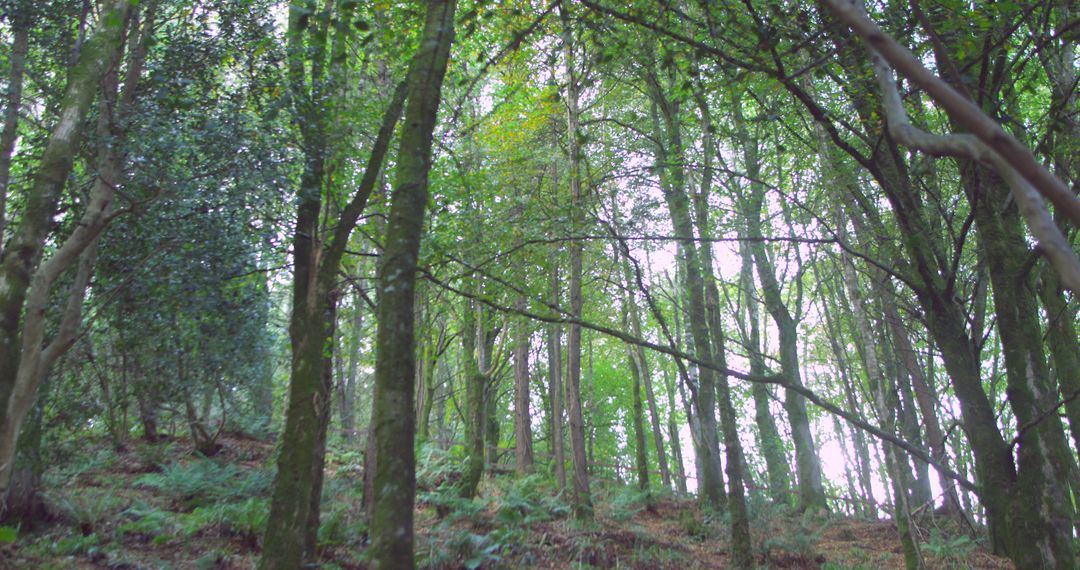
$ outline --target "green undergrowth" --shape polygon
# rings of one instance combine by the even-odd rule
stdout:
[[[181,441],[135,446],[123,453],[104,448],[84,455],[71,464],[54,466],[46,475],[43,495],[51,520],[38,528],[0,527],[0,562],[19,568],[252,568],[261,553],[261,540],[269,515],[269,495],[273,478],[271,445],[227,442],[229,451],[211,459],[195,455]],[[632,485],[601,479],[591,481],[595,518],[585,522],[575,521],[567,499],[546,469],[527,476],[508,474],[484,477],[477,498],[463,499],[458,489],[463,455],[424,444],[417,449],[416,555],[418,567],[435,569],[568,568],[616,568],[669,569],[724,568],[729,549],[730,515],[701,509],[693,499],[676,497],[669,491],[642,492]],[[752,497],[750,508],[754,554],[760,568],[880,569],[900,562],[894,526],[887,522],[800,515],[787,505],[775,505],[761,497]],[[369,531],[363,512],[363,455],[354,448],[335,446],[329,448],[318,538],[319,568],[364,568]],[[981,546],[957,527],[937,525],[924,529],[923,552],[934,568],[967,568]]]

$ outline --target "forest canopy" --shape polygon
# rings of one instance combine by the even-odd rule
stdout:
[[[0,566],[297,568],[726,567],[1077,568],[1080,477],[1079,199],[1078,7],[1068,0],[992,2],[861,0],[786,1],[434,0],[0,0]]]

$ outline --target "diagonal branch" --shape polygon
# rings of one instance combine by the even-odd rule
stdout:
[[[996,153],[1000,162],[1009,166],[1036,191],[1055,205],[1075,225],[1080,226],[1080,202],[1064,184],[1041,165],[1028,148],[1006,132],[977,106],[929,70],[908,50],[887,34],[869,18],[861,4],[848,0],[827,0],[834,12],[864,40],[870,50],[927,93],[959,124],[970,131],[978,141]]]
[[[1080,260],[1046,208],[1043,197],[1050,199],[1076,225],[1080,225],[1080,203],[1065,186],[1038,163],[1028,149],[1006,133],[977,107],[923,67],[909,52],[870,21],[861,5],[835,0],[828,0],[831,6],[867,43],[882,98],[882,103],[890,134],[902,143],[932,155],[964,158],[991,164],[1009,186],[1020,210],[1045,255],[1061,276],[1063,283],[1074,291],[1080,291]],[[971,130],[973,134],[936,135],[914,127],[908,120],[890,64],[930,94],[961,125]],[[1045,181],[1040,172],[1050,178]],[[1039,172],[1032,172],[1032,164]]]

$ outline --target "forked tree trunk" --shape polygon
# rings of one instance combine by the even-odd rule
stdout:
[[[71,171],[76,153],[82,141],[82,124],[103,80],[118,61],[131,4],[126,0],[113,0],[104,7],[96,30],[84,45],[74,66],[70,71],[57,122],[34,177],[20,221],[0,258],[0,494],[6,493],[20,430],[48,368],[70,345],[64,337],[74,337],[81,319],[81,308],[93,255],[82,256],[107,223],[113,188],[101,180],[95,183],[92,198],[80,226],[43,265],[42,254],[50,233],[61,193]],[[86,279],[76,279],[58,336],[43,348],[45,311],[50,289],[60,275],[77,262]]]
[[[656,134],[655,163],[678,245],[679,259],[683,270],[682,295],[686,302],[687,319],[695,356],[707,362],[715,362],[707,318],[707,308],[704,287],[704,267],[696,245],[685,171],[682,164],[684,157],[677,101],[669,100],[654,69],[649,69],[647,78],[652,106],[653,129]],[[716,378],[712,368],[698,366],[699,381],[694,396],[698,429],[699,468],[701,476],[698,487],[699,498],[703,504],[712,509],[723,510],[727,507],[722,474],[716,416]],[[664,123],[661,127],[658,109]]]
[[[331,404],[332,356],[323,349],[332,343],[338,294],[337,283],[339,267],[351,234],[375,186],[406,96],[401,85],[394,93],[385,112],[361,180],[329,236],[323,236],[322,201],[328,145],[328,115],[311,101],[319,101],[330,86],[324,74],[329,17],[312,28],[303,9],[289,10],[288,38],[290,58],[288,64],[289,88],[298,104],[296,121],[303,143],[305,164],[300,183],[297,222],[293,238],[293,299],[289,330],[291,350],[289,398],[269,516],[259,566],[261,570],[291,570],[301,566],[314,555],[327,428]],[[338,71],[329,70],[330,79],[338,79]],[[345,42],[344,34],[337,34],[334,41]],[[311,47],[305,41],[309,33],[313,39]],[[311,78],[307,78],[307,64],[311,63]],[[336,58],[332,64],[339,65],[343,59]]]

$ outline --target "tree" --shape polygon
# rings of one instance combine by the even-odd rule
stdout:
[[[6,243],[0,258],[0,410],[0,492],[6,495],[11,476],[19,433],[39,387],[49,368],[71,344],[80,323],[83,299],[93,265],[93,244],[111,218],[110,211],[116,180],[99,178],[80,225],[55,253],[43,262],[44,252],[61,195],[83,136],[83,123],[103,81],[114,94],[117,79],[106,80],[122,51],[131,3],[127,0],[116,0],[107,4],[94,32],[82,47],[77,60],[69,71],[58,120],[37,168],[24,210],[13,227],[11,239]],[[52,287],[63,273],[76,264],[78,275],[73,284],[59,334],[43,346],[45,327],[45,308]],[[102,172],[102,178],[116,173]]]
[[[413,402],[414,354],[413,308],[416,264],[428,195],[428,176],[431,165],[432,138],[441,97],[441,90],[454,35],[455,0],[434,0],[429,2],[420,45],[409,71],[408,98],[385,245],[378,280],[381,291],[378,319],[374,425],[376,442],[375,506],[372,521],[372,561],[375,568],[412,568],[414,564],[413,549],[413,506],[415,495],[415,457],[414,453],[415,419]]]

